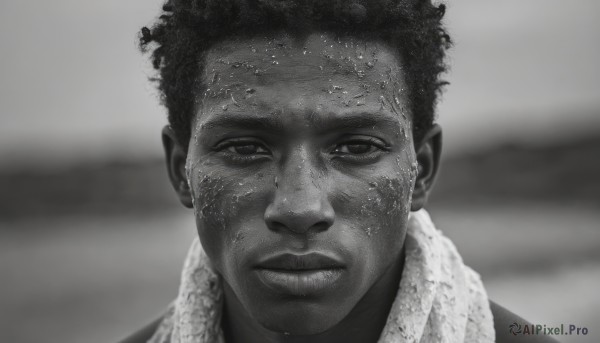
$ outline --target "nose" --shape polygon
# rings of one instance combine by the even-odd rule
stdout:
[[[288,159],[277,178],[275,192],[273,200],[267,207],[264,218],[268,228],[274,231],[287,231],[298,234],[304,234],[320,232],[326,230],[334,224],[335,213],[328,199],[327,192],[322,186],[315,168],[311,166],[308,158],[300,158],[296,159]]]

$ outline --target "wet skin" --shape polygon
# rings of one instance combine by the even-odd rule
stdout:
[[[285,34],[225,41],[211,48],[205,58],[207,68],[201,77],[208,89],[198,96],[198,107],[187,152],[167,127],[163,134],[171,178],[183,204],[194,208],[198,233],[203,247],[224,282],[225,298],[224,325],[228,342],[337,342],[368,342],[377,340],[397,290],[402,270],[403,250],[409,212],[423,206],[437,169],[440,141],[439,127],[434,127],[421,143],[414,145],[411,128],[412,120],[400,61],[394,50],[382,42],[315,33],[300,42]]]

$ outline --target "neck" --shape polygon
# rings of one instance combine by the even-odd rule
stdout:
[[[333,327],[322,333],[314,335],[287,335],[267,330],[250,316],[227,283],[223,282],[225,299],[224,306],[223,320],[222,324],[226,343],[301,343],[305,342],[318,343],[335,343],[339,342],[350,343],[377,342],[385,325],[393,302],[397,294],[404,263],[404,249],[396,262],[389,266],[385,273],[367,292],[348,315],[340,322]]]

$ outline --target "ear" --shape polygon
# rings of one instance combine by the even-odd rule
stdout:
[[[425,206],[426,203],[439,169],[442,140],[442,133],[440,125],[434,124],[419,142],[415,142],[415,148],[418,165],[418,174],[416,178],[414,191],[412,196],[411,211],[417,211]]]
[[[185,167],[187,156],[187,150],[179,143],[173,130],[169,126],[165,126],[162,131],[162,139],[167,165],[168,175],[181,203],[188,208],[192,208],[193,206],[191,194],[187,179]]]

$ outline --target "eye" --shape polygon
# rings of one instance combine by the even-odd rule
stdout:
[[[350,143],[342,144],[338,145],[334,151],[335,153],[348,154],[352,154],[356,155],[369,153],[380,149],[373,144],[367,143],[360,143]]]
[[[374,138],[370,137],[368,138],[352,139],[339,143],[334,149],[332,153],[340,155],[362,155],[374,153],[387,150],[388,148],[384,141]]]
[[[226,149],[230,152],[235,153],[241,155],[268,154],[268,152],[264,147],[258,144],[249,143],[245,143],[239,142],[241,143],[229,145]]]
[[[245,164],[263,160],[270,158],[271,152],[262,141],[254,138],[238,138],[236,139],[231,139],[223,141],[216,145],[213,149],[217,153],[223,158],[228,161],[237,164]]]
[[[358,138],[348,139],[337,144],[331,153],[335,159],[352,163],[364,164],[365,163],[375,163],[386,151],[390,151],[388,145],[380,139],[372,137],[368,137],[362,138]]]

